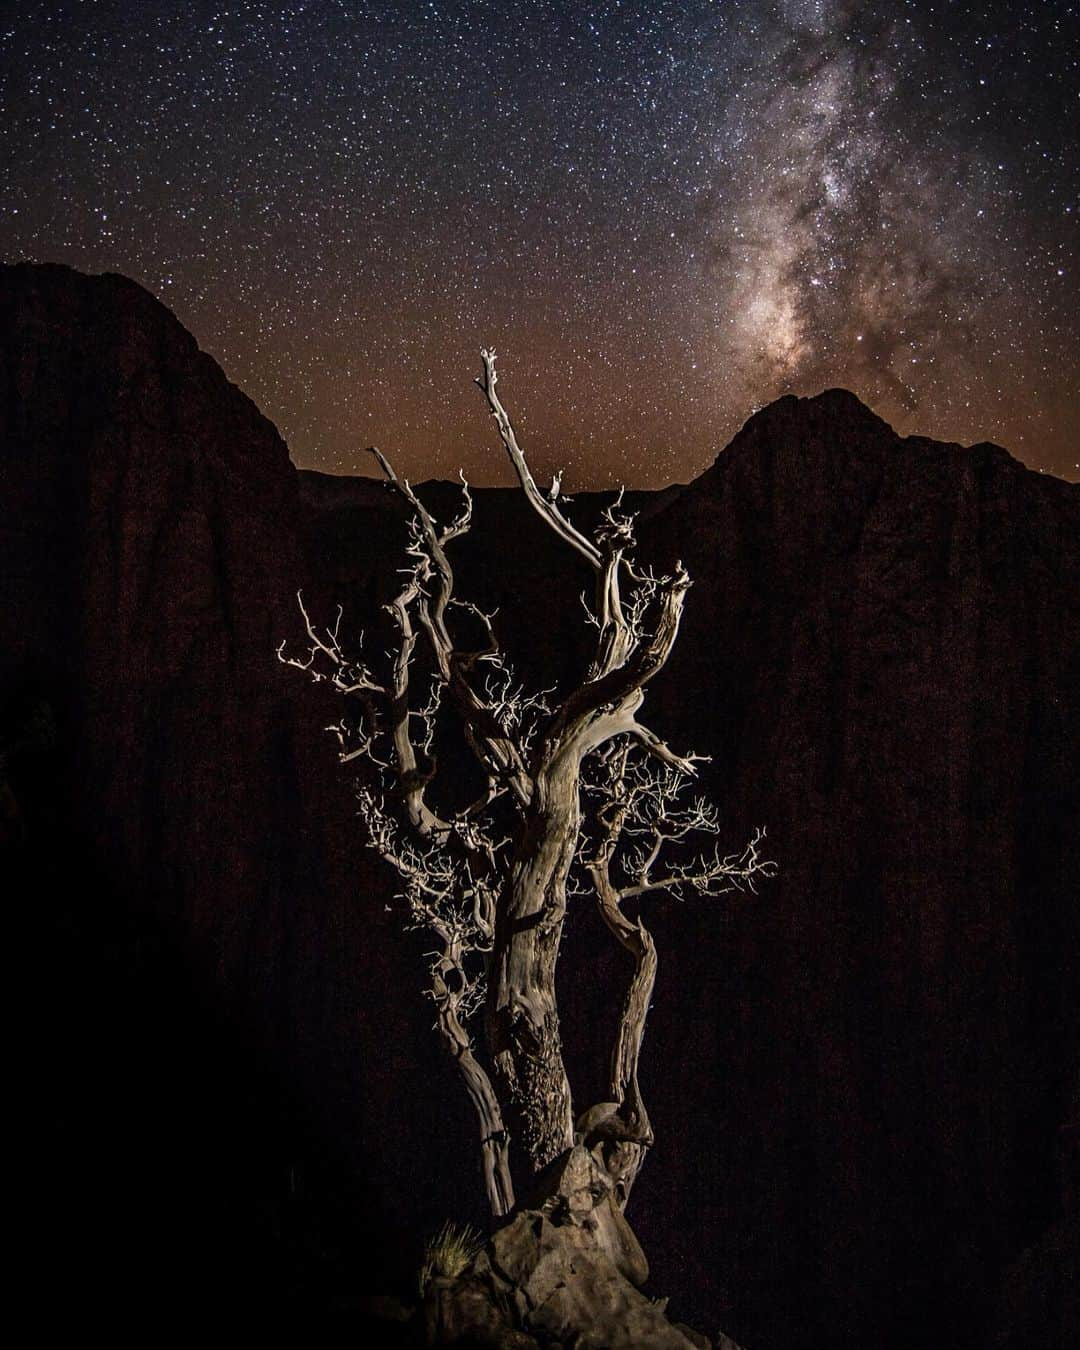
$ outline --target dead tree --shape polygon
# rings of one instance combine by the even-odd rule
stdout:
[[[479,385],[524,494],[545,525],[582,559],[594,578],[594,600],[584,606],[597,635],[591,663],[579,683],[556,698],[524,692],[497,640],[493,616],[456,595],[448,547],[471,528],[472,500],[464,477],[461,513],[442,527],[378,449],[373,451],[388,482],[411,510],[408,562],[399,592],[387,607],[396,637],[384,674],[341,641],[341,610],[332,629],[318,629],[299,599],[310,646],[305,657],[278,655],[344,695],[354,711],[335,726],[343,763],[363,759],[381,775],[381,788],[366,783],[358,790],[372,846],[399,874],[412,923],[430,930],[440,943],[431,965],[431,990],[441,1039],[456,1063],[477,1113],[486,1190],[493,1216],[505,1216],[515,1205],[510,1163],[511,1134],[532,1174],[583,1140],[608,1172],[623,1206],[653,1136],[638,1080],[638,1060],[658,961],[644,918],[627,915],[626,905],[658,891],[712,896],[753,886],[774,867],[760,855],[760,833],[741,854],[686,856],[688,841],[720,831],[716,813],[703,799],[682,803],[702,756],[675,753],[639,717],[647,686],[664,666],[676,639],[690,579],[679,562],[670,575],[658,575],[634,563],[634,517],[617,496],[590,537],[572,524],[560,505],[559,480],[545,493],[537,486],[497,392],[496,353],[484,350]],[[554,976],[569,896],[592,891],[606,926],[634,962],[611,1062],[609,1099],[575,1117],[561,1044]],[[455,714],[485,784],[475,801],[454,808],[433,803],[439,776],[435,746],[443,710]],[[484,1067],[466,1022],[483,1007],[490,1071]],[[421,642],[434,679],[421,699],[412,685]]]

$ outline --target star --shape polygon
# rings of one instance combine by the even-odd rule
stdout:
[[[626,0],[575,6],[507,0],[305,5],[199,0],[180,9],[118,1],[110,6],[23,5],[3,22],[5,188],[0,223],[3,255],[127,273],[161,297],[281,429],[298,464],[334,472],[368,472],[361,449],[376,439],[412,477],[452,476],[460,463],[476,482],[504,481],[471,381],[482,345],[503,351],[504,383],[539,474],[564,466],[568,488],[614,485],[631,467],[640,488],[699,474],[753,409],[784,393],[848,386],[903,432],[1003,443],[1034,467],[1074,475],[1080,314],[1075,287],[1078,152],[1067,113],[1078,97],[1075,6],[938,6],[927,0],[856,5],[847,0]]]

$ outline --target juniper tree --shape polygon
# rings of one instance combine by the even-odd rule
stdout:
[[[298,597],[308,642],[306,656],[278,655],[333,688],[350,706],[335,727],[342,762],[366,764],[358,794],[370,844],[397,873],[408,921],[429,931],[438,943],[429,971],[437,1028],[476,1110],[486,1194],[495,1218],[514,1208],[511,1145],[527,1174],[539,1171],[582,1139],[609,1174],[617,1203],[623,1207],[654,1136],[637,1076],[640,1051],[657,968],[656,950],[640,902],[657,893],[709,897],[753,886],[774,868],[761,854],[761,831],[738,853],[721,852],[716,808],[689,792],[703,756],[673,751],[640,717],[647,687],[666,663],[676,640],[690,578],[681,564],[661,575],[635,561],[635,518],[619,492],[590,533],[576,527],[565,512],[558,475],[548,492],[538,488],[498,394],[495,352],[483,351],[479,385],[525,498],[541,521],[592,573],[592,598],[584,597],[586,618],[596,632],[590,661],[577,682],[561,691],[530,692],[518,681],[498,638],[495,616],[456,594],[451,546],[472,527],[473,499],[462,475],[460,512],[443,526],[379,450],[372,450],[389,485],[410,510],[409,536],[400,588],[386,607],[395,639],[381,670],[341,636],[342,609],[331,628],[318,627]],[[583,904],[590,893],[607,928],[633,961],[610,1063],[608,1098],[575,1115],[562,1047],[554,976],[568,903]],[[436,747],[445,718],[455,718],[480,775],[481,791],[463,805],[444,792]],[[486,1054],[469,1029],[482,1013]],[[416,672],[426,668],[432,679],[421,689]]]

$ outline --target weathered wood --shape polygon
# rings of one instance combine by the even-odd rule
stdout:
[[[337,623],[323,635],[302,610],[311,649],[305,661],[278,655],[361,704],[365,729],[337,726],[344,762],[366,757],[384,775],[386,797],[364,783],[359,790],[372,846],[399,871],[413,922],[434,932],[442,943],[430,969],[438,1030],[477,1113],[485,1187],[494,1217],[504,1217],[514,1205],[509,1141],[516,1138],[525,1172],[536,1175],[575,1146],[574,1111],[561,1043],[555,980],[572,870],[577,862],[590,878],[605,924],[634,962],[610,1063],[610,1101],[585,1113],[579,1131],[610,1182],[612,1202],[621,1212],[653,1136],[638,1080],[639,1057],[657,968],[656,947],[642,919],[628,919],[623,904],[659,889],[690,888],[708,896],[745,882],[764,869],[753,840],[743,857],[657,863],[666,846],[697,830],[716,833],[715,812],[701,803],[686,811],[675,803],[682,784],[695,774],[698,756],[677,754],[638,719],[647,686],[664,667],[676,640],[690,579],[680,563],[669,577],[635,569],[633,515],[623,512],[621,492],[589,539],[560,507],[559,474],[547,495],[539,491],[498,393],[495,353],[484,350],[480,385],[525,497],[545,525],[586,563],[594,575],[596,646],[586,671],[553,708],[516,687],[489,615],[457,596],[448,545],[471,528],[472,504],[467,483],[458,517],[443,528],[380,451],[373,450],[389,484],[411,510],[409,565],[398,594],[387,608],[398,632],[388,678],[381,680],[340,646]],[[434,734],[444,693],[487,780],[487,790],[466,809],[438,809],[427,800],[438,786]],[[410,684],[422,637],[434,683],[427,705],[416,708]],[[483,997],[490,1070],[484,1068],[464,1024]],[[593,857],[581,859],[583,780],[587,772],[595,823]],[[487,984],[483,996],[477,970],[482,961]]]
[[[450,940],[433,974],[433,992],[438,1010],[437,1025],[443,1044],[459,1069],[467,1093],[476,1111],[480,1130],[482,1168],[485,1190],[493,1217],[502,1218],[512,1211],[515,1201],[509,1162],[509,1136],[504,1124],[501,1109],[490,1079],[474,1054],[471,1040],[459,1017],[461,969],[461,954]]]
[[[570,1088],[562,1055],[555,987],[555,973],[566,908],[566,884],[580,832],[578,769],[572,758],[553,768],[537,771],[535,797],[520,834],[497,915],[489,978],[487,1032],[496,1074],[532,1169],[536,1172],[573,1144],[573,1115]]]
[[[617,1110],[599,1130],[602,1158],[615,1184],[615,1200],[624,1209],[648,1148],[655,1139],[641,1093],[638,1077],[640,1055],[658,964],[654,940],[642,921],[631,922],[622,911],[618,893],[612,885],[606,864],[591,869],[595,882],[600,913],[609,930],[634,960],[634,973],[625,995],[611,1061],[609,1087],[611,1099],[617,1104]]]

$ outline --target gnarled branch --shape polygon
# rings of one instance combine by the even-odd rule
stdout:
[[[626,901],[660,890],[680,897],[687,888],[710,897],[735,889],[754,890],[757,879],[774,874],[775,865],[761,857],[759,847],[765,831],[757,831],[742,855],[722,857],[718,852],[686,862],[666,862],[659,877],[653,871],[670,850],[694,835],[716,835],[720,828],[717,810],[700,797],[684,808],[678,802],[689,775],[683,766],[698,757],[679,757],[666,749],[658,756],[654,745],[636,724],[630,734],[656,758],[633,757],[634,741],[628,735],[599,756],[600,777],[592,786],[598,837],[593,855],[586,864],[605,925],[634,961],[634,972],[625,997],[611,1062],[610,1087],[612,1110],[594,1125],[593,1144],[603,1150],[606,1164],[615,1178],[617,1194],[624,1205],[653,1137],[638,1081],[639,1058],[657,967],[656,947],[641,916],[632,921],[622,909]],[[641,840],[628,851],[623,846],[626,839]],[[614,868],[622,874],[622,881],[615,880]]]

